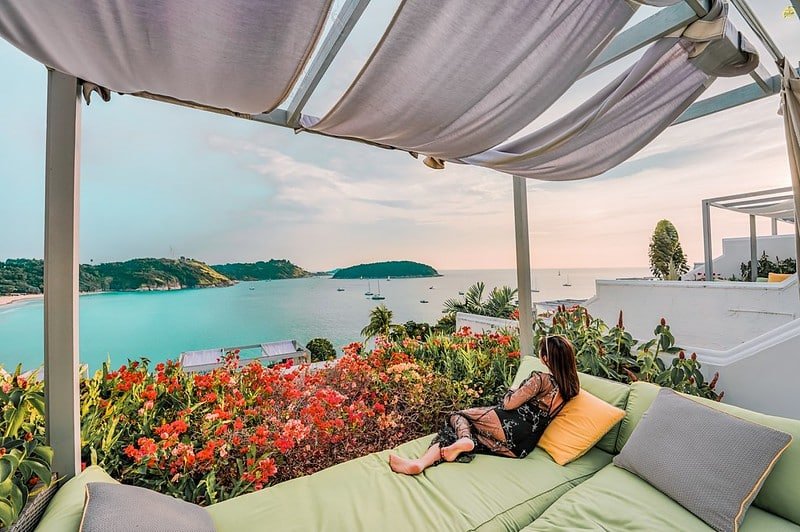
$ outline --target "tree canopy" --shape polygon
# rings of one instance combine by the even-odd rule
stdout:
[[[653,275],[657,278],[665,280],[678,280],[681,274],[686,273],[689,269],[686,257],[681,246],[677,229],[669,220],[663,219],[658,222],[652,235],[649,248],[650,269]]]

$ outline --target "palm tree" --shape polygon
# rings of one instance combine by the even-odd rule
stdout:
[[[490,294],[488,299],[484,306],[486,315],[503,318],[510,318],[512,314],[517,307],[515,301],[518,291],[507,286],[494,288]]]
[[[463,299],[449,299],[445,301],[443,311],[444,316],[437,325],[446,332],[453,332],[455,328],[455,314],[459,312],[509,319],[517,306],[514,301],[518,291],[507,286],[493,288],[486,300],[484,300],[485,283],[478,282],[468,288]]]
[[[378,336],[388,336],[390,332],[395,326],[391,323],[393,315],[392,311],[388,309],[385,305],[381,304],[373,309],[370,313],[370,319],[368,324],[362,329],[361,334],[363,336],[368,340],[373,337]]]

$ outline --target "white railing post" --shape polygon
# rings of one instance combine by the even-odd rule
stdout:
[[[711,230],[710,207],[709,202],[704,200],[702,203],[702,218],[704,247],[704,268],[706,281],[713,281],[713,262],[712,249]]]
[[[756,216],[751,214],[749,218],[750,258],[751,273],[750,278],[751,282],[756,282],[758,277],[758,266],[757,245]]]
[[[534,355],[533,334],[533,310],[531,286],[531,270],[527,196],[526,179],[518,176],[513,176],[513,193],[515,228],[517,281],[518,287],[519,315],[520,346],[521,356],[530,356]]]
[[[78,279],[80,144],[80,114],[79,83],[76,77],[48,69],[45,188],[44,310],[44,372],[46,396],[46,432],[48,441],[54,450],[53,470],[63,477],[72,477],[80,471],[79,368]]]

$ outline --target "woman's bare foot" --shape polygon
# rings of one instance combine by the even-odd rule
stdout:
[[[412,460],[389,454],[389,463],[390,467],[394,472],[409,475],[416,475],[422,472],[423,468],[422,464],[417,460]]]
[[[445,461],[450,462],[454,461],[461,453],[473,451],[475,445],[472,439],[465,437],[459,439],[449,446],[442,448],[441,453]]]

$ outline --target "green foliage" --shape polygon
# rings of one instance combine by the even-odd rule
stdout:
[[[370,313],[369,323],[362,329],[361,334],[368,340],[374,337],[382,337],[392,339],[399,339],[406,336],[405,328],[402,325],[392,324],[393,312],[382,304],[373,309]]]
[[[79,274],[79,285],[82,292],[178,288],[193,288],[231,285],[232,281],[203,262],[184,258],[178,260],[166,259],[143,258],[122,262],[108,263],[95,265],[87,264],[80,265]],[[31,259],[11,259],[4,263],[0,262],[0,294],[21,293],[41,293],[43,286],[43,261]]]
[[[368,279],[376,278],[379,279],[389,277],[399,278],[404,277],[430,277],[439,276],[438,272],[431,266],[411,261],[387,261],[367,264],[362,264],[341,269],[336,272],[333,276],[334,279],[357,279],[361,278]]]
[[[757,262],[757,277],[767,278],[770,273],[792,274],[796,272],[796,260],[792,258],[787,258],[782,260],[777,256],[773,262],[767,255],[764,250]],[[750,280],[751,271],[750,262],[741,262],[740,270],[742,275],[741,280],[746,281]]]
[[[403,325],[406,335],[410,338],[421,340],[426,340],[433,331],[433,328],[427,323],[422,322],[418,323],[413,321],[408,321]]]
[[[655,277],[665,280],[678,280],[681,274],[686,273],[689,269],[686,257],[680,244],[678,232],[672,223],[667,220],[661,220],[657,224],[652,236],[649,248],[649,255],[651,272]]]
[[[390,352],[402,352],[410,354],[414,359],[431,368],[433,372],[446,378],[455,387],[449,392],[456,395],[449,400],[465,406],[484,406],[498,404],[510,386],[518,369],[520,353],[518,337],[504,332],[485,334],[473,334],[467,328],[454,334],[433,333],[423,341],[408,339],[388,344],[382,348]]]
[[[310,351],[312,362],[326,361],[336,359],[336,350],[330,341],[325,338],[314,338],[307,343],[306,348]]]
[[[29,498],[37,494],[39,490],[50,485],[52,478],[51,470],[53,454],[52,449],[44,444],[44,414],[45,404],[43,390],[43,384],[32,375],[22,375],[19,365],[13,374],[3,373],[0,388],[0,406],[2,413],[0,420],[0,432],[2,436],[0,443],[0,525],[7,528],[16,520]]]
[[[703,379],[695,354],[687,358],[682,350],[675,346],[675,340],[664,318],[654,330],[654,338],[642,343],[632,337],[624,328],[622,312],[616,325],[611,329],[601,320],[591,316],[585,308],[577,306],[568,308],[562,306],[554,313],[550,325],[540,318],[534,325],[534,332],[536,345],[547,335],[562,335],[571,341],[574,347],[579,371],[625,383],[641,380],[672,388],[680,392],[718,400],[724,395],[715,391],[718,375],[709,384]],[[665,364],[664,358],[673,357],[670,365]]]
[[[455,332],[455,315],[459,312],[509,319],[511,318],[517,308],[515,300],[518,291],[507,286],[493,288],[487,299],[484,299],[485,286],[484,282],[478,282],[468,288],[462,300],[452,298],[445,301],[443,309],[444,316],[439,321],[436,326],[443,331],[450,333]]]
[[[38,294],[43,292],[43,261],[31,259],[9,259],[4,262],[0,261],[0,295],[5,294]]]
[[[251,281],[283,279],[310,277],[312,274],[287,260],[272,259],[268,261],[260,261],[253,263],[232,263],[220,265],[214,265],[213,268],[220,273],[234,280]]]

